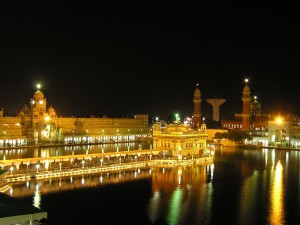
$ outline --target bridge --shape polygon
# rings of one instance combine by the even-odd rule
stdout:
[[[7,169],[9,171],[6,176],[6,182],[12,182],[34,178],[37,179],[42,179],[52,177],[68,176],[101,172],[107,171],[124,170],[135,168],[139,168],[147,166],[177,166],[197,163],[210,163],[214,160],[212,156],[204,157],[194,157],[192,156],[186,159],[177,160],[179,158],[163,157],[159,157],[160,150],[146,149],[148,150],[137,150],[114,152],[87,154],[73,155],[49,157],[13,159],[9,160],[0,160],[0,166]],[[105,159],[113,158],[118,159],[115,161],[111,161],[104,165],[105,161],[103,160]],[[78,165],[74,165],[74,161],[79,162]],[[24,164],[27,168],[21,168]],[[51,162],[56,165],[51,166]]]
[[[161,150],[157,150],[149,149],[147,150],[136,150],[124,151],[114,152],[98,153],[88,154],[70,155],[64,156],[42,157],[30,158],[10,159],[0,160],[0,167],[5,168],[3,167],[12,166],[17,166],[23,164],[27,165],[40,163],[42,164],[54,162],[59,162],[72,161],[76,159],[79,160],[89,159],[98,157],[99,158],[121,157],[124,157],[128,155],[134,156],[149,155],[158,155]]]

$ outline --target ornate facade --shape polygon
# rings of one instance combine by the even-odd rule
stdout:
[[[157,150],[166,151],[170,151],[170,154],[179,158],[180,160],[183,156],[192,155],[202,155],[205,153],[207,136],[206,129],[206,125],[202,124],[200,129],[192,129],[190,124],[185,124],[178,122],[166,125],[166,127],[162,127],[160,123],[154,124],[153,129],[153,149]]]
[[[93,117],[87,118],[63,117],[58,117],[55,110],[52,106],[47,107],[47,102],[45,96],[38,88],[30,100],[30,106],[24,105],[17,117],[7,117],[3,115],[3,109],[0,113],[0,130],[1,134],[0,139],[0,146],[18,146],[31,143],[71,143],[75,142],[79,143],[90,142],[99,142],[104,140],[105,138],[113,141],[116,137],[120,139],[125,136],[129,139],[129,136],[139,136],[151,133],[148,124],[148,115],[142,114],[135,115],[134,118],[97,118]]]
[[[153,149],[163,151],[161,152],[166,152],[170,155],[177,157],[178,159],[182,159],[182,157],[195,155],[202,156],[206,154],[206,142],[208,136],[206,132],[206,124],[204,123],[201,124],[201,109],[200,105],[202,100],[201,99],[201,93],[198,84],[194,92],[194,96],[193,100],[194,104],[194,112],[193,119],[192,123],[182,123],[177,119],[171,124],[167,124],[166,126],[162,126],[162,123],[158,122],[153,125]]]

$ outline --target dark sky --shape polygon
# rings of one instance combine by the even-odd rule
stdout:
[[[212,117],[212,108],[205,100],[216,95],[227,100],[220,108],[220,117],[226,119],[241,111],[241,94],[244,78],[249,78],[252,94],[257,95],[264,112],[289,112],[297,114],[300,112],[299,75],[299,7],[271,1],[240,1],[234,4],[213,2],[193,4],[187,1],[170,2],[166,3],[147,1],[121,3],[117,1],[62,1],[58,3],[42,1],[26,1],[19,3],[11,1],[0,6],[0,72],[1,76],[0,105],[9,114],[18,113],[24,104],[28,104],[38,82],[42,83],[42,91],[47,99],[48,104],[53,106],[60,116],[72,116],[107,115],[111,117],[144,113],[155,116],[159,116],[177,113],[191,116],[193,112],[193,93],[198,82],[202,95],[202,110],[205,117]]]

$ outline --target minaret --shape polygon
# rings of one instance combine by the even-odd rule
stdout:
[[[245,130],[250,130],[250,119],[251,115],[250,111],[251,95],[250,97],[251,92],[250,91],[250,87],[248,85],[248,79],[245,79],[245,85],[242,94],[242,99],[243,105],[242,112],[241,117],[242,115],[242,129]]]
[[[198,83],[194,93],[194,97],[193,99],[194,105],[193,122],[193,127],[198,129],[200,128],[201,112],[201,94],[200,90],[198,86]]]

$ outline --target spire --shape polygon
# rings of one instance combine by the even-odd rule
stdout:
[[[248,85],[249,80],[246,78],[244,81],[245,85],[243,89],[242,96],[243,107],[242,110],[242,126],[243,130],[249,130],[250,128],[250,117],[251,113],[250,111],[251,93],[250,88]]]
[[[200,124],[201,120],[200,122],[201,114],[201,93],[199,88],[199,84],[197,82],[196,87],[196,88],[194,92],[194,96],[193,100],[194,104],[193,123],[193,126],[198,129],[199,129]]]

